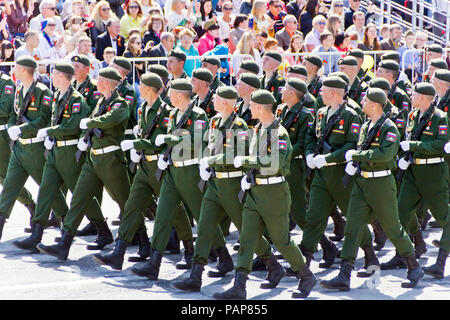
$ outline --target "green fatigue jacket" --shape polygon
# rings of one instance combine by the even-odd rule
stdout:
[[[399,80],[397,83],[398,88],[402,89],[410,98],[412,91],[412,85],[408,78],[404,80]]]
[[[98,100],[102,97],[101,93],[97,91],[97,87],[93,80],[91,79],[89,75],[88,74],[86,80],[79,84],[78,84],[76,80],[73,81],[73,85],[76,90],[83,96],[86,101],[89,112],[88,116],[90,114],[97,104]]]
[[[272,77],[267,80],[269,81],[266,85],[266,74],[263,75],[260,80],[261,82],[261,89],[265,89],[271,92],[276,100],[276,103],[274,104],[273,111],[275,111],[278,105],[281,104],[281,92],[284,87],[286,82],[284,78],[280,75],[279,76],[278,70],[276,70],[274,75],[270,76]]]
[[[210,87],[211,89],[216,91],[219,87],[225,86],[225,84],[218,79],[220,78],[216,75],[214,78],[213,82]]]
[[[402,141],[405,135],[406,131],[406,125],[408,114],[406,110],[401,112],[397,107],[393,106],[391,102],[387,101],[386,105],[384,106],[383,111],[384,113],[389,114],[389,118],[393,121],[397,128],[400,134],[400,141]]]
[[[347,105],[351,108],[357,113],[361,120],[364,119],[365,114],[363,113],[362,108],[356,101],[348,97],[347,100]]]
[[[237,108],[237,112],[239,117],[242,118],[247,125],[249,129],[253,129],[258,123],[259,121],[256,119],[252,119],[252,116],[249,104],[248,106],[244,111],[244,107],[245,101],[243,100],[240,101],[238,101],[235,108]]]
[[[310,111],[314,118],[319,108],[319,105],[317,100],[311,93],[307,92],[305,96],[306,97],[306,101],[304,105],[304,107]]]
[[[0,81],[0,125],[4,125],[7,124],[10,115],[12,111],[11,107],[14,103],[15,91],[15,86],[13,80],[8,76],[4,74],[1,74]]]
[[[196,94],[193,99],[191,103],[194,103],[195,107],[202,109],[206,112],[208,119],[210,119],[216,115],[216,112],[214,108],[214,105],[212,97],[210,99],[210,95],[214,95],[211,88],[204,100],[200,101],[200,97]]]
[[[444,112],[448,115],[446,116],[450,118],[449,108],[450,106],[450,89],[448,89],[446,93],[443,97],[440,97],[437,107],[440,110],[444,111]]]
[[[317,101],[318,106],[317,108],[319,109],[324,106],[321,95],[321,91],[323,83],[320,77],[316,75],[311,81],[308,85],[308,91]]]
[[[163,100],[165,102],[170,105],[171,105],[169,96],[168,95],[168,89],[169,89],[171,85],[171,81],[175,79],[171,74],[167,82],[166,88],[161,95],[161,97]],[[183,71],[182,75],[178,78],[176,79],[186,79],[190,80],[190,79],[187,74]],[[192,95],[191,99],[193,97]]]
[[[373,76],[371,76],[370,72],[371,71],[367,72],[363,80],[365,83],[369,83],[373,78]],[[360,80],[362,76],[363,76],[365,72],[361,67],[357,75],[357,76]]]
[[[356,77],[350,88],[348,93],[349,97],[353,100],[359,105],[361,105],[361,101],[363,97],[362,92],[366,91],[368,89],[368,85],[364,81],[360,83],[360,78]]]
[[[132,85],[129,84],[126,79],[119,85],[119,86],[117,90],[119,94],[122,98],[124,98],[128,105],[129,111],[129,116],[128,123],[125,129],[133,129],[133,128],[137,123],[137,108],[138,106],[137,95]],[[127,136],[132,136],[132,132],[131,134],[127,134]]]
[[[411,101],[406,93],[401,89],[397,86],[396,87],[394,91],[390,90],[388,94],[388,100],[396,107],[400,110],[402,110],[406,108],[411,111]]]

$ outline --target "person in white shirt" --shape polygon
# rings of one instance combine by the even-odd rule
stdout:
[[[39,4],[39,9],[41,14],[34,18],[30,22],[30,29],[37,32],[41,32],[41,25],[44,20],[52,18],[54,19],[56,26],[55,32],[62,34],[64,30],[62,23],[61,17],[55,15],[56,13],[56,8],[55,1],[51,0],[44,0]]]
[[[354,24],[347,28],[346,32],[351,33],[349,32],[356,31],[358,35],[358,42],[362,42],[364,38],[365,24],[365,13],[361,12],[362,11],[358,11],[353,14],[353,22]]]
[[[101,69],[101,65],[100,61],[96,59],[92,53],[91,46],[92,46],[91,41],[91,39],[87,36],[82,36],[79,40],[76,49],[71,52],[66,56],[65,60],[71,61],[71,58],[77,55],[78,55],[82,54],[87,56],[91,62],[90,72],[89,74],[91,78],[96,79],[99,75],[99,70]]]
[[[171,6],[169,7],[167,1],[165,7],[165,17],[167,21],[167,26],[169,32],[177,26],[193,27],[195,23],[196,18],[193,12],[193,3],[187,3],[187,9],[185,9],[186,5],[186,0],[171,0]]]
[[[40,60],[38,48],[39,44],[39,34],[36,32],[31,30],[24,34],[25,43],[26,44],[22,46],[15,51],[15,57],[16,59],[20,57],[21,56],[33,56],[36,61]]]
[[[66,52],[65,48],[63,44],[64,43],[63,38],[56,33],[56,21],[52,18],[43,21],[41,28],[43,32],[39,36],[39,44],[38,48],[39,54],[42,60],[47,60],[56,61],[61,59],[66,56]]]
[[[234,18],[233,13],[232,15],[233,5],[231,1],[228,1],[223,4],[222,8],[223,14],[222,16],[218,18],[217,22],[220,28],[219,31],[219,38],[220,38],[222,42],[228,42],[231,30],[233,26]]]
[[[321,45],[320,36],[325,30],[326,26],[326,19],[325,17],[321,15],[317,15],[312,21],[313,27],[312,31],[307,34],[305,38],[305,48],[306,52],[312,52],[313,49]]]

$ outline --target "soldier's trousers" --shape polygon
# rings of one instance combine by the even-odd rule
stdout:
[[[162,181],[153,231],[152,244],[152,248],[163,254],[167,245],[175,216],[180,202],[182,201],[187,211],[191,213],[194,219],[198,222],[200,215],[200,211],[203,195],[197,186],[200,179],[197,165],[192,165],[178,168],[170,166],[165,171]],[[214,239],[212,244],[214,248],[220,248],[225,246],[225,239],[218,224],[214,229],[210,230]]]
[[[287,179],[289,186],[292,203],[290,210],[290,214],[293,219],[298,226],[299,226],[303,231],[306,223],[306,210],[307,204],[306,197],[305,174],[305,163],[303,159],[295,159],[291,161],[290,168],[291,172]]]
[[[123,213],[125,205],[129,195],[130,185],[126,164],[125,155],[121,149],[116,151],[99,155],[90,154],[90,158],[86,160],[81,169],[72,197],[69,210],[65,218],[64,223],[63,230],[75,234],[83,218],[85,210],[95,196],[98,190],[105,188],[108,193],[111,197],[119,206],[121,214]]]
[[[15,202],[29,176],[39,185],[41,184],[44,165],[45,164],[44,149],[43,143],[36,143],[23,145],[19,142],[16,142],[9,161],[7,172],[3,186],[3,190],[0,195],[0,214],[8,219],[10,215]],[[62,191],[58,190],[52,195],[53,200],[52,207],[58,216],[64,216],[68,210]]]
[[[32,220],[34,222],[44,224],[46,223],[50,214],[51,205],[53,201],[54,194],[64,185],[73,193],[80,173],[84,158],[79,160],[81,161],[76,163],[75,154],[78,149],[76,145],[61,147],[54,146],[52,150],[48,153],[48,157],[44,167],[42,181],[39,189],[36,208],[36,213]],[[95,223],[104,221],[103,216],[97,199],[93,198],[89,203],[86,209],[86,214],[91,222]]]
[[[214,230],[223,220],[227,215],[240,232],[242,228],[242,212],[243,206],[238,199],[238,194],[240,190],[240,185],[241,177],[237,178],[231,178],[223,179],[211,178],[208,183],[202,203],[197,231],[198,235],[195,246],[194,260],[204,265],[207,264],[207,261],[214,235],[210,230]],[[255,250],[256,254],[261,257],[269,257],[271,254],[271,247],[267,241],[262,237],[257,241]]]
[[[313,180],[311,187],[308,211],[306,217],[306,224],[303,230],[302,244],[308,251],[317,252],[317,245],[327,226],[328,219],[336,205],[340,208],[344,216],[348,216],[348,204],[352,190],[353,182],[351,181],[346,189],[343,185],[341,180],[345,174],[345,164],[333,166],[324,167],[319,170],[315,170]],[[367,225],[362,225],[363,235],[360,245],[363,246],[372,244],[372,237]]]
[[[381,225],[386,234],[402,257],[407,257],[414,254],[414,249],[411,241],[408,235],[400,223],[397,207],[397,192],[394,175],[390,175],[385,177],[367,179],[359,176],[355,178],[350,199],[348,211],[347,221],[344,233],[344,241],[341,258],[353,262],[356,258],[359,246],[364,237],[364,231],[367,224],[377,220]]]
[[[413,219],[417,219],[415,212],[417,207],[422,199],[426,202],[433,216],[443,229],[440,241],[440,247],[446,251],[450,251],[450,223],[448,185],[449,178],[447,165],[444,161],[444,163],[428,165],[411,165],[408,169],[404,176],[400,191],[398,202],[398,207],[401,223],[407,232],[413,233],[417,230],[411,230],[415,224]]]
[[[156,179],[155,174],[157,167],[157,161],[148,162],[144,161],[139,167],[135,174],[131,188],[129,197],[125,205],[124,213],[122,217],[118,232],[121,240],[131,243],[137,231],[146,230],[144,221],[143,210],[149,206],[153,200],[152,194],[159,195],[161,184]],[[188,216],[179,202],[173,224],[177,232],[179,240],[192,240],[192,230]]]
[[[235,269],[250,273],[252,269],[253,256],[257,243],[261,238],[265,230],[268,232],[275,246],[289,263],[292,270],[296,272],[305,264],[305,260],[298,247],[290,237],[289,232],[289,214],[291,202],[289,186],[286,181],[278,184],[253,186],[247,193],[243,209],[242,218],[242,225],[240,237],[240,248],[238,253],[237,262]]]

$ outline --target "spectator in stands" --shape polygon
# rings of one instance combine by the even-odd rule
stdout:
[[[80,37],[76,46],[75,50],[74,50],[67,55],[66,60],[70,60],[73,56],[82,54],[87,56],[90,60],[91,64],[90,74],[91,78],[97,78],[99,74],[99,70],[101,69],[100,61],[93,56],[91,48],[92,44],[91,39],[87,36],[85,35]]]
[[[234,17],[232,14],[233,6],[232,2],[231,1],[227,1],[223,4],[222,9],[223,15],[217,19],[217,22],[220,28],[219,31],[219,38],[221,39],[222,43],[229,43],[230,33],[233,27]]]
[[[195,22],[194,29],[197,34],[198,38],[198,39],[202,37],[204,35],[205,31],[202,26],[208,21],[214,18],[216,18],[216,15],[213,9],[212,0],[198,0],[200,1],[195,1],[196,20]]]
[[[414,62],[415,68],[413,69],[413,73],[415,77],[413,75],[413,80],[421,80],[422,78],[422,74],[425,72],[426,68],[425,53],[415,53],[414,56]],[[415,49],[424,49],[428,40],[428,35],[424,32],[420,31],[415,34],[417,35],[416,36],[414,46]]]
[[[264,42],[263,46],[265,51],[261,52],[262,57],[264,54],[264,52],[271,51],[276,51],[280,53],[282,53],[284,52],[282,48],[280,46],[279,48],[278,42],[277,40],[271,37],[268,37]]]
[[[312,52],[316,53],[337,53],[338,51],[334,46],[334,36],[328,31],[324,31],[320,36],[321,45],[315,48]],[[320,55],[323,61],[323,73],[327,77],[330,73],[338,71],[338,62],[341,56],[334,54],[328,55]]]
[[[269,38],[268,34],[265,32],[260,32],[262,33],[257,33],[255,34],[256,40],[255,50],[256,48],[261,54],[264,50],[264,44],[265,40]],[[262,57],[262,54],[261,55]]]
[[[65,48],[67,52],[72,52],[75,48],[81,36],[86,35],[86,31],[89,29],[88,22],[83,22],[81,16],[72,15],[74,16],[70,16],[66,25],[66,28],[63,34],[64,44]]]
[[[265,0],[254,0],[253,6],[251,14],[249,18],[249,28],[257,32],[267,32],[272,38],[275,34],[274,29],[274,21],[266,14],[266,10],[267,6]]]
[[[358,40],[363,42],[364,34],[365,19],[365,15],[362,11],[358,11],[353,14],[353,23],[350,27],[346,29],[346,32],[349,32],[356,31],[358,35]]]
[[[291,41],[291,37],[296,34],[299,35],[301,34],[303,38],[303,36],[300,31],[297,30],[297,21],[294,15],[288,15],[284,18],[283,22],[284,28],[279,31],[275,34],[275,38],[278,42],[279,46],[283,48],[283,50],[287,50]]]
[[[37,49],[39,45],[39,35],[36,31],[32,31],[30,30],[25,33],[24,39],[25,41],[25,45],[23,45],[18,49],[17,49],[15,53],[15,57],[16,59],[20,57],[21,56],[31,56],[37,61],[41,60]]]
[[[274,26],[273,26],[275,35],[278,31],[280,31],[284,26],[283,21],[287,14],[283,9],[283,4],[281,0],[269,0],[269,10],[266,12],[269,17],[274,21]]]
[[[14,48],[13,44],[10,42],[6,40],[5,40],[1,43],[0,50],[0,62],[11,62],[15,61]],[[4,65],[0,67],[1,72],[10,75],[11,68],[13,67],[9,66],[4,66]]]
[[[144,19],[143,16],[143,12],[138,0],[131,0],[125,6],[125,14],[121,17],[120,22],[120,34],[128,40],[128,31],[133,28],[138,28],[140,31],[142,36],[144,32],[144,27],[148,22],[148,17]]]
[[[112,11],[108,2],[103,0],[98,2],[91,14],[90,21],[94,23],[94,27],[90,28],[91,39],[93,43],[95,43],[99,35],[105,33],[107,30],[106,24],[112,19],[118,19]],[[97,59],[101,59],[102,55],[98,56],[97,55]]]
[[[367,22],[370,17],[374,14],[375,6],[373,3],[369,5],[368,10],[364,9],[361,5],[361,0],[349,0],[349,8],[345,10],[345,23],[344,27],[346,31],[354,22],[353,21],[353,14],[358,11],[362,11],[365,15],[365,22]]]
[[[159,44],[161,40],[160,39],[162,33],[164,29],[164,21],[161,15],[155,15],[150,17],[150,19],[147,26],[147,30],[144,35],[143,42],[146,47],[151,40],[154,43],[149,46],[152,47]]]
[[[412,82],[413,80],[413,69],[415,68],[414,63],[414,54],[411,52],[404,52],[406,51],[414,48],[415,34],[412,30],[408,30],[405,34],[405,45],[404,45],[398,49],[398,50],[400,57],[400,68],[405,69],[405,73]]]
[[[243,0],[240,7],[239,13],[247,16],[250,15],[251,12],[253,7],[254,1],[255,0]]]
[[[309,34],[311,31],[313,27],[313,19],[319,12],[319,5],[318,0],[307,0],[306,4],[303,9],[302,14],[301,12],[299,23],[300,27],[300,31],[305,35]]]
[[[389,39],[382,40],[380,43],[380,49],[383,50],[392,50],[396,51],[401,45],[404,45],[401,43],[402,35],[402,30],[401,26],[397,24],[394,24],[390,26],[389,31]]]
[[[202,55],[208,51],[212,50],[216,45],[220,44],[220,39],[218,39],[219,31],[219,26],[215,21],[214,19],[207,21],[204,25],[205,34],[199,39],[197,48],[200,55]]]
[[[193,44],[193,41],[195,37],[195,33],[189,29],[183,28],[179,35],[180,40],[178,46],[175,48],[184,52],[187,57],[192,56],[197,56],[200,54]],[[200,68],[201,66],[200,60],[187,59],[184,65],[184,69],[187,75],[190,77],[192,76],[192,72],[197,68]]]
[[[120,30],[120,24],[118,20],[113,18],[106,23],[106,27],[107,31],[99,35],[96,40],[96,57],[99,61],[103,56],[103,52],[106,47],[112,47],[114,50],[117,56],[122,56],[124,52],[125,48],[125,38],[119,34]]]
[[[351,41],[350,38],[349,34],[340,33],[335,36],[334,47],[340,52],[345,52],[350,50],[349,46]]]
[[[63,26],[66,30],[67,24],[69,19],[74,16],[78,16],[81,17],[83,23],[87,20],[84,17],[87,11],[85,8],[85,5],[83,0],[74,0],[70,1],[66,1],[65,3],[69,2],[70,4],[70,14],[63,18],[61,14]]]
[[[39,47],[38,45],[39,55],[42,60],[47,60],[56,61],[61,59],[66,56],[66,51],[63,45],[64,41],[62,37],[58,36],[56,33],[56,25],[55,19],[51,18],[42,22],[41,33],[39,36]]]
[[[192,2],[187,5],[187,9],[185,9],[186,5],[186,0],[172,0],[171,8],[165,11],[165,17],[167,21],[167,27],[169,32],[176,27],[181,26],[185,26],[187,27],[194,26],[196,18],[192,11],[193,7],[193,3]]]
[[[382,40],[389,39],[389,29],[390,25],[388,24],[382,24],[380,28],[380,36],[379,40],[381,41]]]
[[[10,33],[13,38],[18,36],[23,37],[27,31],[29,27],[29,21],[33,15],[34,5],[33,1],[25,0],[15,0],[10,3],[10,7],[11,11],[7,18],[7,22]]]
[[[450,2],[447,0],[433,0],[434,8],[433,14],[433,18],[436,22],[444,25],[444,27],[447,23],[447,17],[450,13]],[[436,24],[435,23],[432,28],[434,35],[439,38],[445,36],[445,29],[444,29]]]
[[[236,47],[242,36],[248,29],[249,25],[249,21],[247,16],[242,14],[240,14],[235,17],[233,25],[233,28],[230,33],[230,44],[229,42],[230,53],[233,53]]]
[[[147,54],[148,57],[167,57],[174,47],[175,39],[174,35],[172,33],[168,32],[164,32],[161,36],[161,42],[150,50]],[[166,66],[166,60],[162,60],[157,62],[158,61],[148,62],[151,64],[159,64]]]
[[[103,54],[103,60],[101,64],[101,68],[105,68],[109,66],[113,61],[115,56],[115,52],[113,48],[111,47],[106,47]]]
[[[150,13],[152,9],[157,9],[160,15],[162,15],[163,11],[162,13],[161,7],[156,1],[150,0],[141,0],[140,4],[143,12],[143,17],[150,16],[152,15]]]
[[[303,35],[299,34],[294,34],[291,38],[290,44],[288,50],[286,50],[286,53],[299,53],[304,52],[303,47]],[[290,65],[294,65],[301,64],[303,60],[301,56],[294,56],[289,55],[285,56],[285,58],[286,62]]]
[[[140,34],[133,34],[132,36],[131,34],[127,43],[126,49],[124,53],[124,57],[129,58],[138,58],[143,56],[142,43]],[[134,83],[139,82],[139,77],[140,79],[141,74],[145,72],[144,67],[144,63],[142,62],[139,63],[135,62],[133,71],[127,77],[128,83],[133,84],[133,80],[134,78]]]
[[[244,32],[244,34],[238,44],[236,49],[234,53],[236,55],[243,54],[247,54],[251,55],[257,64],[261,66],[262,60],[259,50],[255,49],[256,45],[256,38],[251,31]],[[241,56],[236,56],[232,58],[232,63],[234,74],[236,74],[239,70],[240,65],[242,61],[248,59]],[[262,72],[259,73],[262,75]]]
[[[339,33],[343,31],[340,30],[342,29],[341,26],[342,25],[341,20],[339,16],[335,14],[331,14],[327,16],[326,30],[329,32],[334,36]]]
[[[339,29],[340,32],[344,32],[345,19],[344,10],[344,4],[342,0],[333,0],[330,6],[330,10],[328,14],[328,18],[329,17],[332,15],[338,15],[341,21]]]
[[[108,0],[108,1],[110,4],[112,12],[120,19],[124,14],[124,11],[122,6],[124,2],[123,0]]]
[[[321,42],[320,41],[320,35],[325,31],[326,25],[326,19],[325,17],[321,15],[317,15],[313,20],[313,30],[305,36],[305,46],[306,52],[311,52],[315,47],[320,46]]]
[[[306,4],[306,0],[291,0],[286,6],[286,10],[287,14],[294,15],[298,22],[301,12]]]
[[[376,51],[380,50],[380,46],[377,35],[377,28],[375,24],[373,23],[369,23],[365,28],[364,34],[363,41],[357,45],[358,48],[364,51]]]
[[[51,0],[42,0],[39,6],[40,15],[30,20],[30,29],[41,33],[41,23],[45,20],[53,18],[55,25],[55,32],[62,34],[64,30],[61,19],[61,17],[55,15],[56,13],[56,6],[55,1]]]

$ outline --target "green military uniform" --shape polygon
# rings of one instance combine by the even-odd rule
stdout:
[[[250,105],[245,106],[245,102],[246,101],[242,100],[237,102],[238,116],[244,120],[244,121],[247,125],[249,129],[253,129],[257,124],[259,120],[253,119],[252,118],[252,113],[251,115]]]
[[[365,70],[361,68],[360,69],[357,75],[357,77],[360,79],[364,76],[363,82],[368,83],[374,78],[370,73],[371,72],[366,73],[366,74],[364,77]]]
[[[91,114],[97,104],[98,100],[102,97],[101,93],[97,91],[97,87],[93,80],[91,79],[89,75],[87,75],[86,79],[81,83],[77,83],[76,79],[73,81],[73,85],[76,90],[83,96],[86,101],[87,107],[89,111],[89,115]]]
[[[215,91],[220,87],[225,86],[225,84],[224,83],[220,81],[219,77],[216,75],[214,78],[213,83],[211,85],[211,89]]]
[[[362,97],[363,99],[362,92],[366,91],[368,87],[367,83],[363,82],[361,82],[359,77],[356,77],[351,86],[349,90],[349,97],[355,101],[358,105],[361,105]]]
[[[15,85],[11,78],[7,75],[1,73],[0,82],[0,132],[1,130],[0,139],[0,182],[3,186],[7,171],[8,165],[11,154],[11,151],[9,146],[10,140],[7,130],[8,119],[13,109],[14,105]],[[34,203],[32,196],[26,188],[23,188],[18,195],[17,200],[26,206]]]
[[[285,79],[280,75],[279,74],[277,69],[274,74],[269,78],[268,79],[266,74],[265,74],[261,77],[260,82],[261,80],[261,89],[265,89],[271,92],[276,100],[276,102],[274,105],[274,110],[276,110],[277,106],[282,103],[281,102],[281,92],[285,85]]]
[[[316,111],[324,106],[321,95],[321,89],[323,84],[322,81],[318,75],[316,75],[311,81],[308,85],[308,91],[317,101],[317,107]]]
[[[411,111],[411,101],[408,96],[404,91],[394,84],[394,88],[389,91],[388,96],[388,100],[396,107],[400,110],[402,110],[406,108]]]
[[[127,126],[125,134],[126,138],[133,138],[133,134],[132,129],[137,123],[137,96],[133,86],[128,83],[125,79],[119,86],[117,90],[120,96],[125,99],[128,105],[129,111],[129,117]]]

